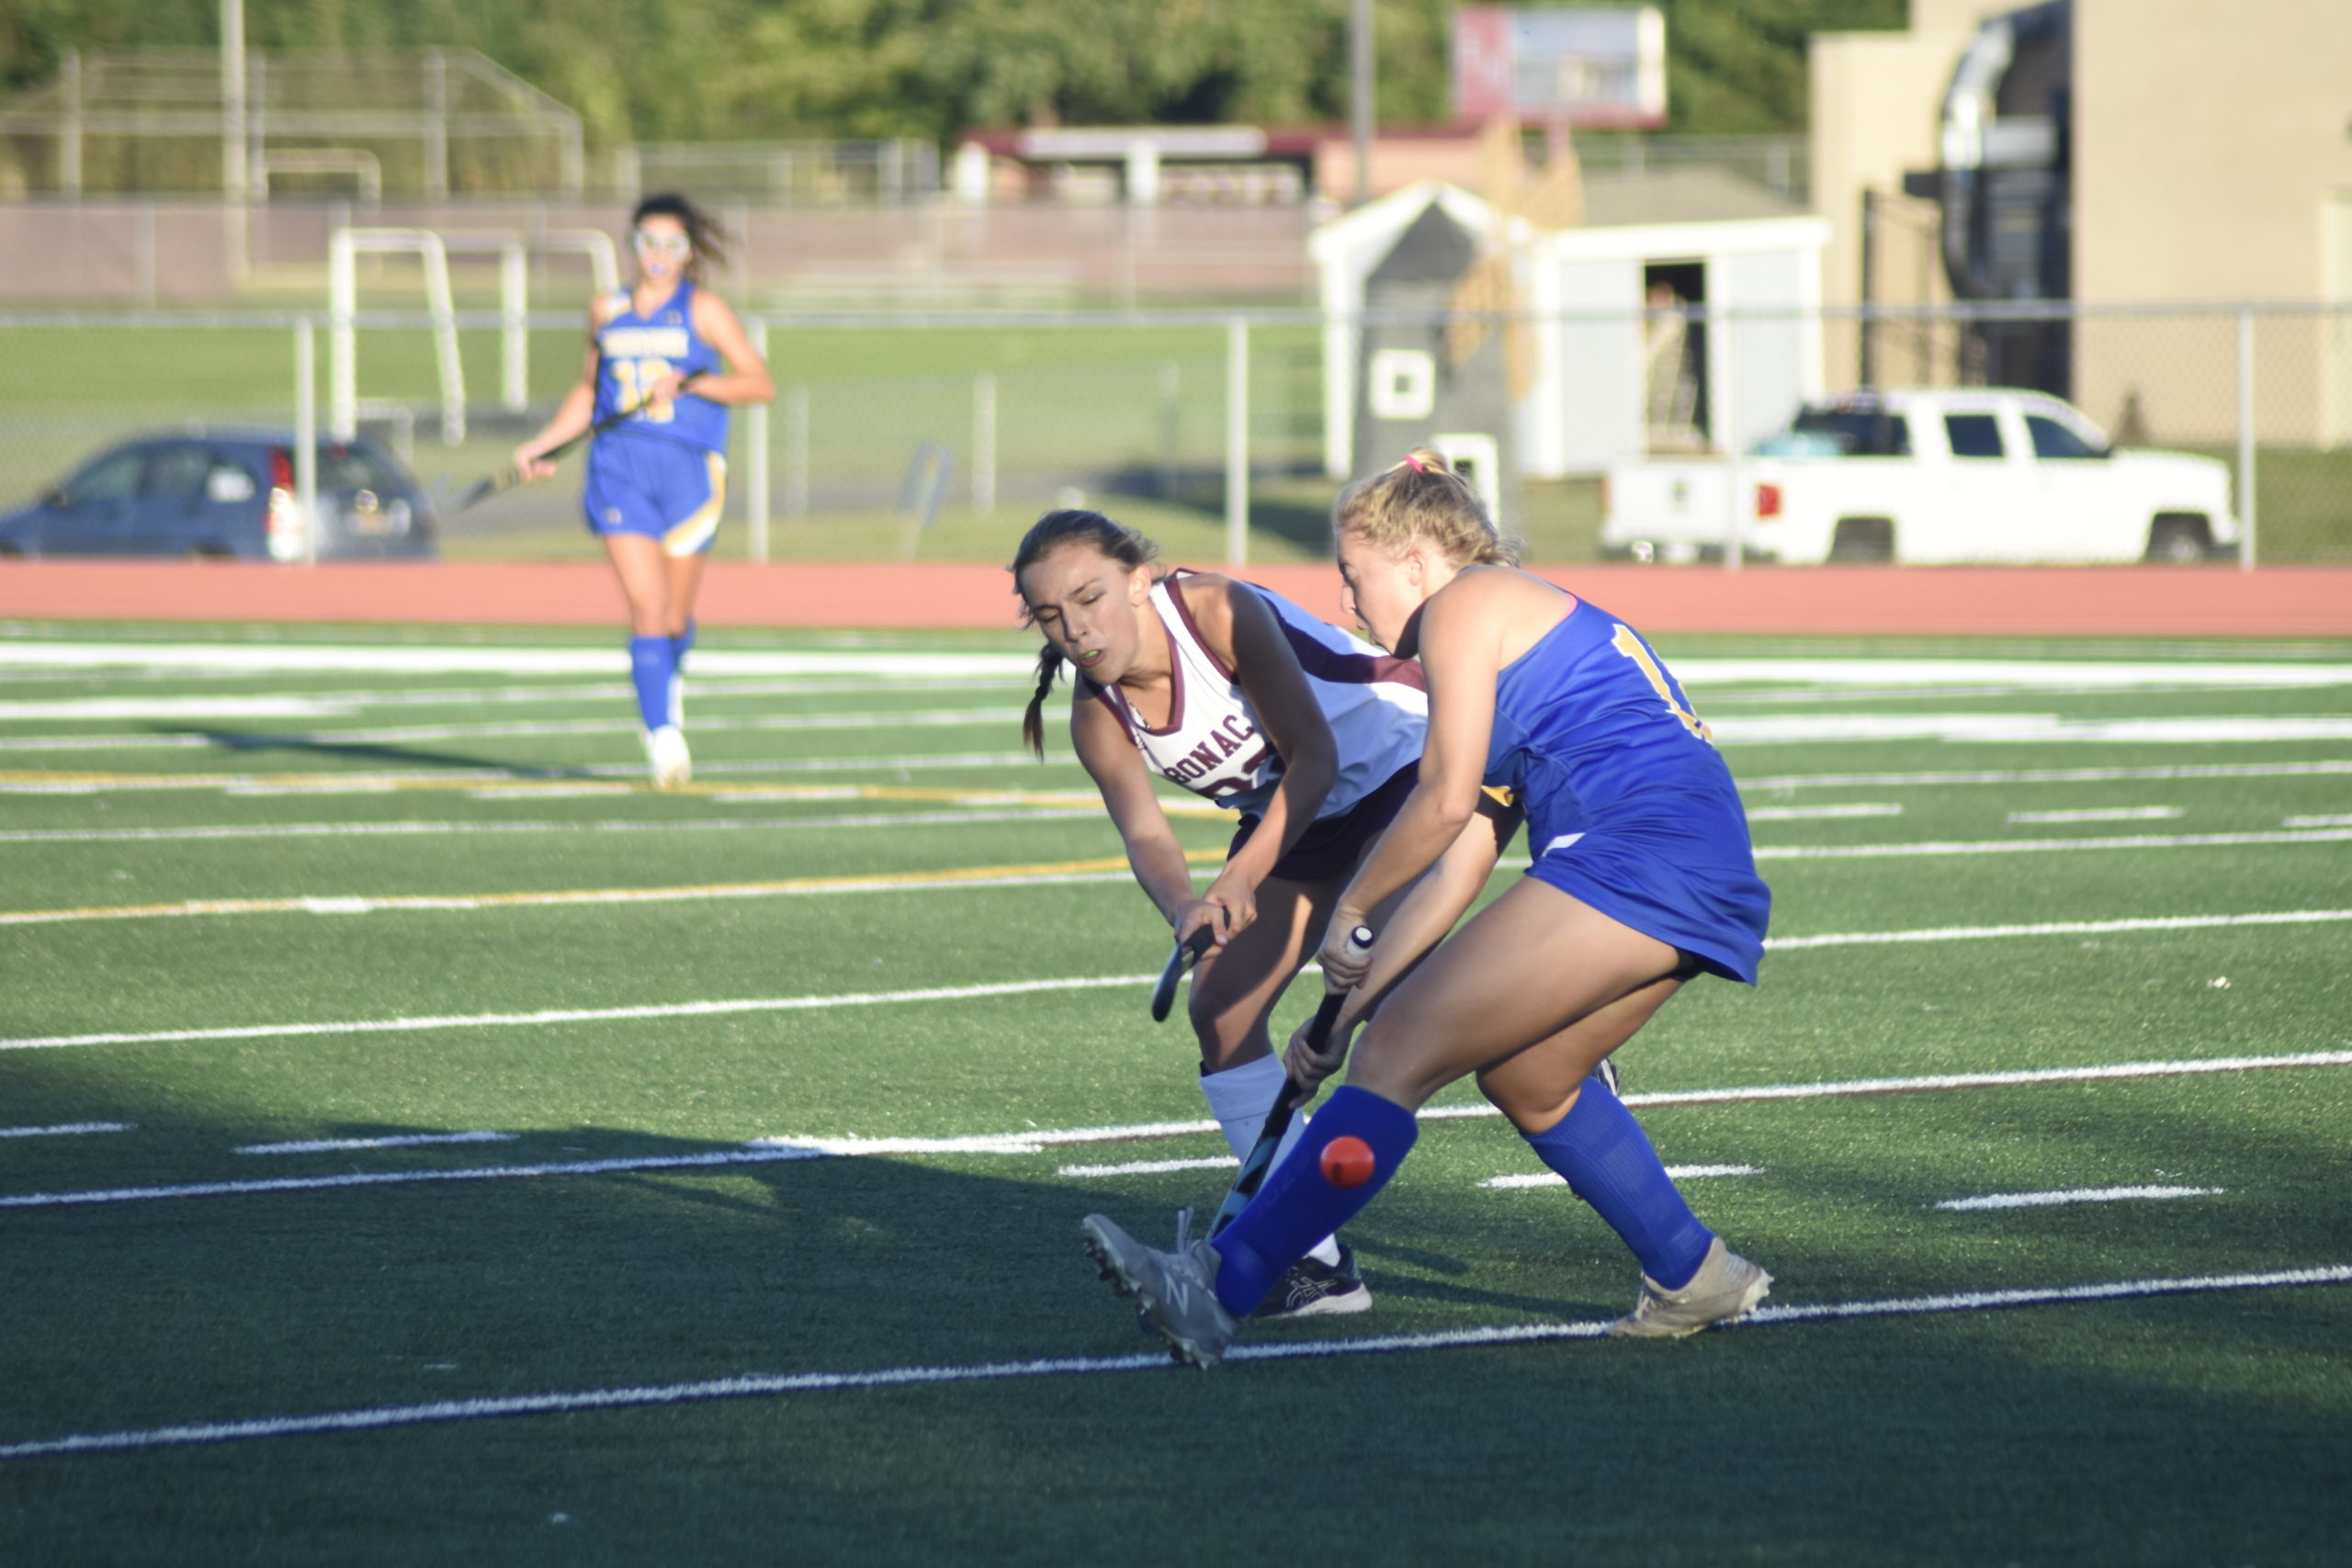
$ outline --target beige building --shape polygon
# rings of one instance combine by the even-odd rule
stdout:
[[[2352,305],[2352,3],[2278,0],[2073,0],[2068,125],[2068,294],[2086,306],[2204,306],[2245,302]],[[1812,46],[1812,158],[1815,209],[1833,224],[1823,288],[1831,306],[1862,301],[1865,191],[1873,214],[1868,298],[1883,304],[1940,303],[1952,295],[1939,252],[1939,212],[1935,201],[1903,195],[1904,179],[1940,166],[1944,98],[1983,21],[2021,10],[2019,0],[1912,0],[1909,31],[1816,36]],[[2071,394],[2098,420],[2133,423],[2159,441],[2209,442],[2235,429],[2237,325],[2233,318],[2087,319],[2075,330]],[[2266,443],[2352,445],[2352,316],[2267,315],[2258,324],[2259,430]],[[1951,379],[1962,374],[1954,332],[1901,325],[1879,328],[1878,380]],[[1859,369],[1858,344],[1840,360],[1833,328],[1832,376]]]

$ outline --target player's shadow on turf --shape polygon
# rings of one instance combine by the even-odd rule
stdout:
[[[328,757],[382,765],[470,771],[488,771],[518,778],[562,780],[605,777],[588,765],[526,765],[493,756],[474,756],[379,742],[334,741],[300,734],[243,733],[214,730],[161,729],[157,733],[200,735],[209,746],[240,752],[282,751],[300,756]],[[626,771],[632,776],[642,770],[631,763]]]

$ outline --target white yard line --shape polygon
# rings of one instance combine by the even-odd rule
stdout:
[[[2162,820],[2177,818],[2185,815],[2185,808],[2172,806],[2148,806],[2142,807],[2017,811],[2007,813],[2006,821],[2010,824],[2064,824],[2107,821]]]
[[[1156,1350],[1107,1357],[1047,1356],[1012,1361],[897,1366],[862,1371],[742,1374],[677,1383],[462,1399],[86,1433],[0,1444],[0,1461],[215,1444],[274,1438],[352,1433],[437,1424],[813,1393],[1148,1371],[1177,1373],[1165,1353]],[[2244,1291],[2335,1286],[2352,1282],[2352,1264],[2222,1274],[2020,1287],[1959,1293],[1763,1306],[1741,1321],[1736,1331],[1801,1324],[1943,1314]],[[1227,1355],[1229,1363],[1400,1354],[1603,1338],[1611,1320],[1514,1324],[1429,1333],[1236,1345]]]
[[[379,1137],[313,1140],[245,1145],[235,1148],[234,1153],[250,1156],[300,1154],[449,1145],[462,1145],[517,1141],[519,1134],[482,1130],[446,1134],[397,1134]]]
[[[1666,1174],[1675,1180],[1742,1177],[1761,1174],[1763,1168],[1736,1164],[1667,1166]],[[1555,1172],[1499,1174],[1477,1183],[1481,1189],[1508,1190],[1566,1187],[1566,1179]]]
[[[2173,931],[2220,928],[2339,922],[2352,919],[2352,909],[2258,912],[2233,915],[2129,918],[2124,919],[2040,922],[2022,924],[1928,928],[1902,931],[1830,933],[1768,939],[1768,951],[1784,953],[1817,948],[1861,945],[2104,934],[2131,931]]]
[[[0,751],[59,751],[209,748],[230,750],[404,744],[416,742],[560,736],[636,735],[641,730],[636,718],[602,717],[590,719],[514,721],[308,731],[242,731],[232,735],[195,732],[96,735],[47,735],[0,737]],[[688,726],[694,732],[763,731],[797,732],[953,727],[1013,726],[1019,723],[1022,710],[1006,707],[904,713],[879,712],[752,717],[695,717]]]
[[[970,1155],[1032,1156],[1063,1145],[1203,1135],[1218,1132],[1217,1123],[1205,1120],[931,1137],[775,1136],[695,1154],[629,1156],[449,1169],[369,1172],[0,1195],[0,1211],[452,1182],[593,1176],[624,1172],[700,1170],[810,1159]],[[1629,1107],[1777,1101],[2352,1066],[2352,1050],[2273,1056],[2128,1063],[2076,1067],[1637,1093],[1623,1097]],[[1418,1116],[1423,1122],[1487,1119],[1499,1114],[1488,1104],[1424,1108]]]
[[[2077,719],[2045,714],[1804,714],[1770,716],[1734,714],[1708,718],[1714,740],[1723,746],[1933,740],[1977,743],[2199,745],[2352,739],[2352,717],[2330,715],[2263,716],[2237,715],[2117,719]]]
[[[1739,779],[1738,786],[1744,794],[1775,793],[1804,788],[1863,786],[2004,786],[2025,784],[2130,782],[2272,777],[2352,775],[2352,759],[2325,761],[2008,770],[1945,770],[1767,775]]]
[[[2352,815],[2327,815],[2290,817],[2283,819],[2281,827],[2301,829],[2348,826],[2352,826]]]
[[[331,671],[391,674],[584,675],[608,678],[628,671],[628,651],[617,644],[591,647],[319,644],[78,642],[0,638],[0,677],[28,670],[114,668],[194,672],[280,672],[308,675]],[[1035,677],[1035,653],[736,650],[697,648],[690,659],[697,677],[733,676],[1023,680]],[[2320,666],[2279,666],[2313,671]]]
[[[1113,1165],[1069,1165],[1058,1168],[1055,1174],[1058,1177],[1081,1179],[1130,1175],[1161,1174],[1193,1170],[1237,1168],[1240,1162],[1236,1156],[1228,1156],[1204,1158],[1136,1162]]]
[[[199,826],[174,829],[47,829],[0,831],[0,843],[44,843],[200,840],[293,838],[543,833],[675,832],[787,829],[810,828],[852,829],[1102,818],[1098,806],[782,817],[666,820],[472,822],[437,821]],[[718,804],[798,804],[808,795],[713,795],[705,798]],[[471,791],[469,798],[514,798]],[[854,797],[854,792],[830,792],[832,798]]]
[[[1936,1210],[1961,1212],[1987,1211],[2134,1201],[2157,1201],[2218,1195],[2225,1190],[2220,1188],[2137,1185],[2109,1188],[1988,1195],[1943,1201],[1932,1205]]]
[[[559,790],[584,777],[639,779],[646,771],[641,763],[586,764],[574,769],[508,768],[457,769],[407,773],[141,773],[0,771],[0,794],[84,794],[121,791],[220,790],[228,793],[335,795],[414,789],[442,792],[465,786],[541,781]],[[752,788],[751,775],[870,771],[894,773],[944,769],[1035,770],[1077,766],[1073,758],[1056,755],[1040,765],[1028,752],[938,753],[904,756],[807,758],[698,764],[696,772],[707,783],[718,778],[741,778]]]
[[[1892,817],[1902,815],[1904,808],[1901,805],[1860,803],[1811,807],[1748,807],[1745,814],[1750,822],[1807,820]]]
[[[2238,689],[2270,686],[2321,687],[2352,684],[2352,664],[2316,661],[2197,660],[2181,661],[1899,658],[1753,658],[1676,659],[1674,671],[1689,686],[1750,684],[1910,687],[1974,682],[2031,688],[2128,689],[2150,685]],[[307,673],[334,669],[400,673],[485,673],[508,676],[582,674],[609,677],[627,669],[625,650],[614,646],[358,644],[355,643],[116,642],[0,637],[0,671],[117,667]],[[696,649],[693,667],[702,675],[877,677],[1023,677],[1034,673],[1034,654],[867,650],[741,650]]]
[[[1156,974],[1116,976],[1060,978],[907,990],[463,1015],[434,1015],[341,1021],[277,1023],[139,1032],[107,1032],[62,1036],[0,1038],[0,1051],[120,1044],[134,1045],[220,1040],[416,1032],[487,1027],[545,1027],[590,1022],[673,1019],[967,999],[1050,991],[1144,986],[1157,981]],[[2135,919],[1838,933],[1772,939],[1767,945],[1774,953],[1870,945],[2339,922],[2352,920],[2352,909]]]
[[[1779,846],[1758,845],[1753,852],[1757,860],[1846,859],[1987,855],[2037,852],[2238,847],[2352,840],[2352,828],[2303,830],[2259,830],[2241,832],[1961,841],[1928,841],[1864,845]]]
[[[135,1124],[127,1122],[99,1122],[52,1125],[0,1128],[0,1139],[55,1136],[89,1135],[134,1131]]]

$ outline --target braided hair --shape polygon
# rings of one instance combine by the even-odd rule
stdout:
[[[1064,547],[1082,545],[1132,570],[1158,561],[1159,549],[1148,536],[1091,510],[1064,509],[1046,513],[1026,532],[1008,570],[1014,576],[1018,594],[1020,573]],[[1044,755],[1043,708],[1064,661],[1062,654],[1048,641],[1039,651],[1035,690],[1024,712],[1022,733],[1024,743],[1042,761]],[[1023,623],[1034,625],[1035,618],[1024,604]]]

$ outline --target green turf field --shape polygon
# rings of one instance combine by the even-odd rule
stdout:
[[[1075,1224],[1098,1208],[1149,1238],[1230,1179],[1179,1024],[1153,1026],[1145,996],[1167,943],[1064,745],[1041,767],[1016,756],[1028,642],[1016,637],[706,633],[690,700],[694,789],[642,792],[622,655],[595,633],[14,626],[0,654],[0,1563],[1240,1562],[2315,1564],[2343,1562],[2352,1450],[2352,645],[1666,640],[1742,784],[1776,910],[1763,986],[1693,985],[1620,1055],[1628,1096],[1702,1217],[1778,1280],[1756,1322],[1674,1344],[1593,1338],[1634,1297],[1634,1267],[1600,1224],[1542,1168],[1464,1088],[1440,1099],[1410,1165],[1351,1231],[1378,1303],[1371,1314],[1257,1329],[1214,1373],[1175,1370],[1092,1273]],[[1187,814],[1179,833],[1211,865],[1227,829]]]

